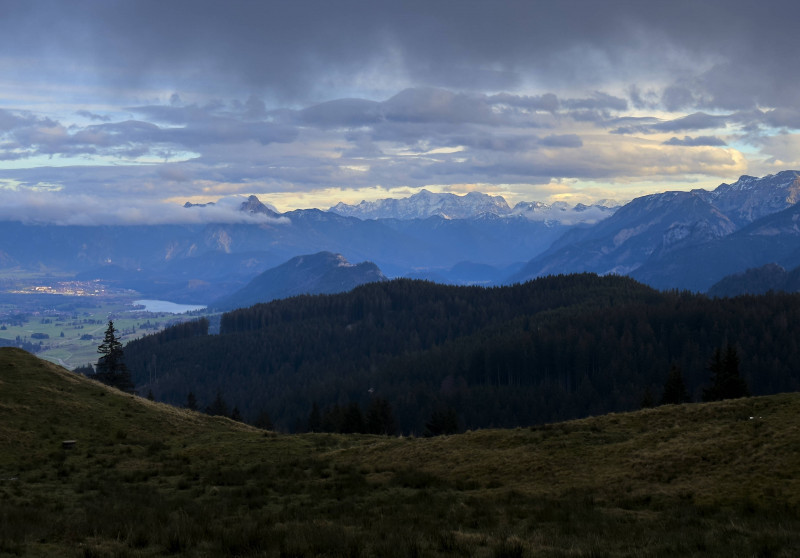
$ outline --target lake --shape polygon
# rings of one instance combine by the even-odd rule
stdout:
[[[192,311],[201,310],[207,307],[203,305],[195,305],[179,304],[167,301],[155,300],[138,300],[134,301],[134,305],[141,305],[145,307],[145,311],[156,313],[167,313],[178,314]]]

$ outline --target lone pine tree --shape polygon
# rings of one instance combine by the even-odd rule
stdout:
[[[113,321],[109,320],[103,342],[97,347],[97,352],[101,354],[98,360],[96,367],[95,379],[103,383],[117,388],[126,392],[132,393],[134,389],[130,374],[124,362],[124,354],[121,343],[114,327]]]

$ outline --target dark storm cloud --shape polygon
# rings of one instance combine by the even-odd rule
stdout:
[[[638,75],[678,76],[663,95],[665,104],[675,108],[695,103],[732,109],[792,105],[800,80],[800,61],[795,47],[797,3],[781,0],[765,3],[740,0],[654,2],[566,0],[536,3],[526,0],[489,2],[465,0],[388,2],[342,1],[269,2],[197,0],[77,1],[68,3],[56,1],[3,2],[4,16],[0,22],[0,48],[9,55],[54,55],[95,64],[94,79],[120,86],[157,83],[181,90],[229,91],[232,87],[291,102],[330,97],[332,91],[354,85],[351,78],[367,69],[410,85],[484,91],[512,91],[527,80],[561,86],[596,89],[609,80],[635,82]]]
[[[691,147],[702,146],[713,146],[718,147],[727,145],[727,143],[721,139],[713,136],[703,136],[695,137],[686,136],[682,139],[673,137],[663,143],[664,145],[679,146],[687,146]]]
[[[488,97],[484,95],[459,93],[437,88],[408,88],[386,100],[378,102],[361,99],[342,99],[316,104],[299,111],[276,111],[271,114],[275,121],[316,126],[322,128],[353,128],[368,127],[375,128],[395,125],[399,127],[438,125],[448,126],[477,124],[490,126],[545,127],[552,125],[553,119],[549,114],[518,113],[517,106],[533,107],[539,103],[524,98],[506,95],[503,101],[498,101],[498,96]],[[547,113],[558,107],[558,99],[553,95],[546,95]]]

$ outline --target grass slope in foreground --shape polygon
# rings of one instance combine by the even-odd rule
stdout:
[[[793,556],[800,542],[800,395],[788,394],[705,404],[672,406],[525,429],[468,432],[462,435],[425,439],[317,434],[282,436],[119,393],[16,349],[0,349],[0,555],[34,556],[484,556],[488,557],[713,556]],[[77,439],[75,449],[62,450],[62,440]]]

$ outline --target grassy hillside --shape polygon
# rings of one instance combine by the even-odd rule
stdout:
[[[109,389],[16,349],[0,349],[0,555],[5,556],[463,556],[507,557],[696,556],[792,556],[800,545],[800,395],[789,394],[700,405],[669,406],[635,413],[611,415],[527,429],[474,431],[461,435],[426,439],[318,434],[284,436],[150,402]],[[76,439],[75,449],[62,450],[62,440]]]

